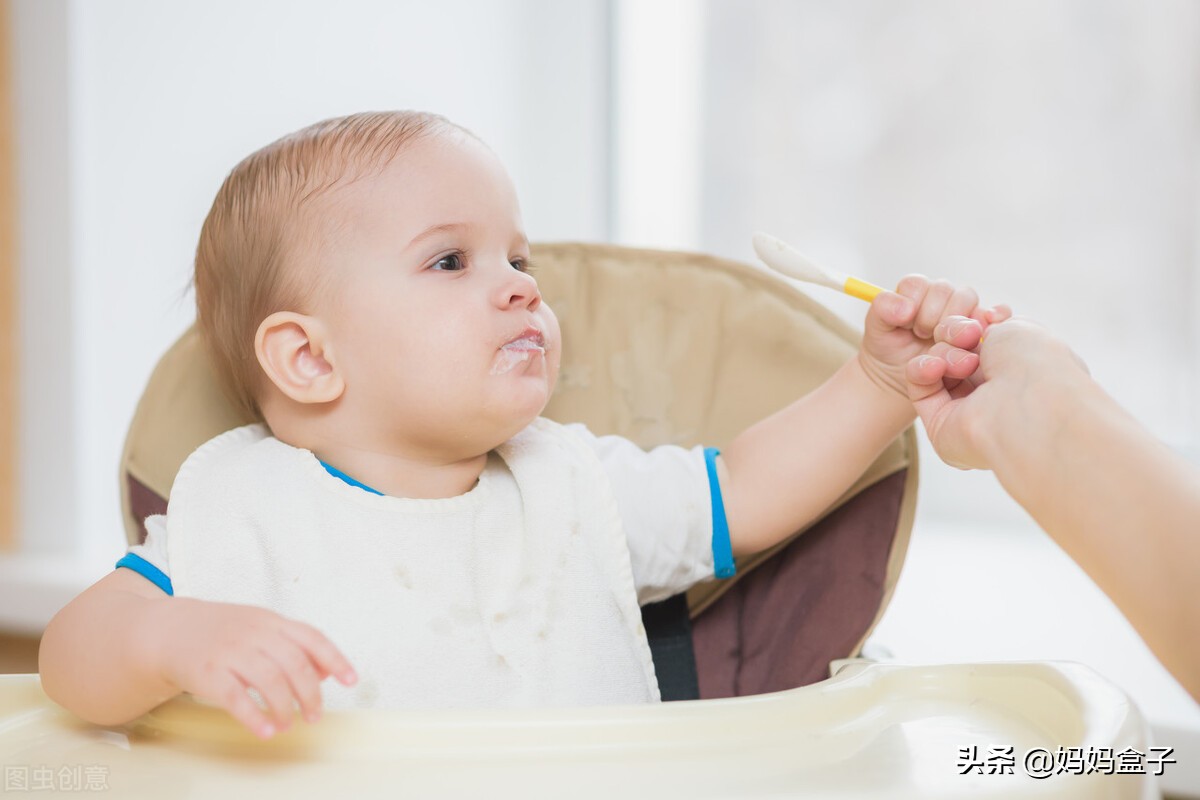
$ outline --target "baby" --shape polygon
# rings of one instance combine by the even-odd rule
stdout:
[[[513,185],[495,155],[471,133],[433,114],[362,113],[309,126],[250,155],[227,177],[203,226],[195,262],[198,323],[219,375],[236,401],[266,423],[224,433],[193,452],[175,479],[167,517],[147,520],[148,541],[58,614],[43,636],[40,668],[47,694],[96,724],[122,724],[183,691],[218,704],[263,738],[289,726],[297,706],[306,721],[318,720],[322,708],[576,705],[655,702],[660,698],[638,607],[731,571],[734,557],[768,548],[811,521],[834,501],[915,417],[903,383],[906,363],[931,348],[933,330],[946,315],[972,316],[948,340],[970,340],[1001,313],[980,307],[975,292],[911,275],[871,304],[861,351],[818,389],[740,434],[720,458],[713,449],[664,447],[645,453],[630,442],[540,418],[554,388],[560,361],[560,326],[539,293]],[[971,353],[948,367],[951,380],[968,378],[979,362]]]

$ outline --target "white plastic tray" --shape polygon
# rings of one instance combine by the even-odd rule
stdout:
[[[329,713],[315,726],[299,723],[270,741],[260,743],[222,711],[185,699],[174,700],[123,729],[102,729],[79,721],[44,697],[36,675],[0,676],[0,780],[25,777],[31,796],[35,777],[63,794],[89,793],[74,786],[80,777],[120,798],[358,797],[603,797],[692,798],[727,797],[932,798],[1158,798],[1155,780],[1147,774],[1061,773],[1039,780],[1028,775],[1022,760],[1030,749],[1068,747],[1148,750],[1146,726],[1127,696],[1086,668],[1075,664],[1012,663],[928,666],[853,664],[825,682],[799,689],[747,698],[669,703],[656,706],[518,711]],[[985,774],[997,761],[987,759],[993,747],[1013,747],[1014,766],[1010,774]],[[973,747],[989,767],[963,775],[963,750]]]

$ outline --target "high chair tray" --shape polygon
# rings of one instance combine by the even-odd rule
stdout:
[[[1085,667],[1067,663],[1004,663],[928,666],[853,663],[829,680],[800,689],[749,697],[608,708],[421,712],[329,712],[316,726],[299,723],[266,743],[254,738],[223,712],[188,699],[175,699],[126,727],[107,729],[83,723],[45,698],[36,675],[0,676],[0,766],[9,795],[103,791],[121,798],[308,797],[648,797],[660,800],[679,797],[984,798],[1157,798],[1153,768],[1120,774],[1104,758],[1148,752],[1146,726],[1127,696]],[[1026,758],[1037,751],[1040,766],[1030,772]],[[1043,750],[1058,767],[1046,768]]]

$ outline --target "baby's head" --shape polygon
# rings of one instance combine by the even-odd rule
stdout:
[[[195,265],[198,323],[219,378],[242,411],[265,420],[283,441],[312,449],[327,440],[400,450],[484,452],[511,437],[542,411],[554,387],[560,354],[559,326],[529,273],[529,252],[513,185],[495,155],[469,132],[438,116],[412,112],[361,113],[317,123],[268,145],[237,164],[219,191],[201,232]]]

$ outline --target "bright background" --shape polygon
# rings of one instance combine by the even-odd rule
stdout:
[[[227,169],[252,149],[314,120],[368,108],[419,108],[438,111],[480,134],[505,160],[518,186],[531,239],[604,241],[704,251],[750,261],[749,233],[766,229],[835,267],[888,286],[910,271],[954,278],[1049,325],[1076,346],[1099,381],[1157,435],[1186,454],[1200,453],[1199,245],[1200,241],[1200,6],[1186,0],[800,1],[672,0],[345,0],[336,4],[314,0],[14,0],[20,227],[20,535],[18,552],[0,556],[0,626],[36,632],[64,601],[108,569],[123,547],[116,479],[120,442],[155,359],[193,319],[187,283],[199,225]],[[1085,662],[1131,692],[1182,762],[1167,783],[1200,791],[1200,710],[1152,658],[1110,604],[999,488],[992,475],[951,471],[925,451],[919,516],[908,567],[874,644],[907,661],[1068,658]],[[815,296],[851,320],[861,320],[861,305],[815,289]]]

